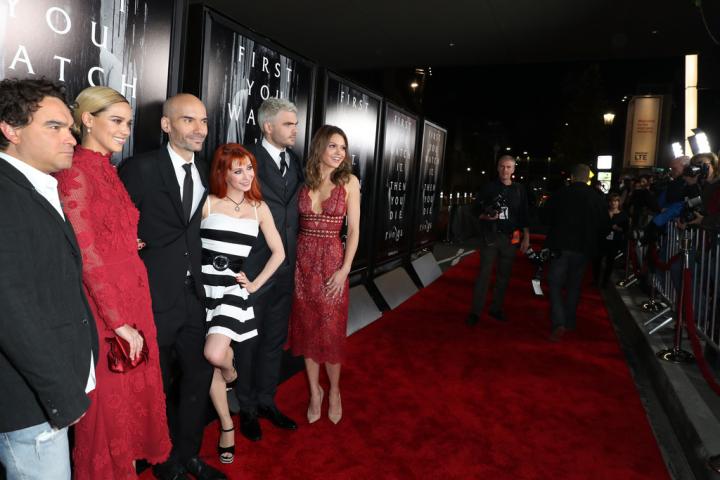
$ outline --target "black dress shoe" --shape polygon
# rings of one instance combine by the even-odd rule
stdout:
[[[191,480],[184,467],[178,463],[171,461],[167,461],[167,462],[153,466],[152,470],[156,479],[161,480]]]
[[[270,407],[264,406],[258,406],[258,416],[269,420],[275,426],[282,429],[291,430],[296,430],[297,426],[296,422],[280,412],[275,406]]]
[[[487,313],[493,318],[498,321],[502,322],[506,322],[507,320],[505,316],[503,311],[499,309],[492,309]]]
[[[254,441],[258,441],[262,438],[262,434],[259,422],[258,421],[257,414],[253,412],[239,412],[240,426],[240,432],[249,440]]]
[[[186,464],[187,471],[193,475],[198,480],[228,480],[225,474],[213,467],[200,460],[199,457],[195,456],[190,459]]]
[[[466,319],[466,324],[470,326],[472,326],[476,325],[479,321],[479,315],[475,313],[471,312],[472,313],[469,313]]]

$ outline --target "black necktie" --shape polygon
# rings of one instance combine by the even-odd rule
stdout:
[[[288,165],[285,159],[285,151],[281,151],[280,154],[280,171],[282,176],[284,177],[287,171],[288,167]]]
[[[193,181],[191,171],[192,163],[187,163],[182,166],[185,171],[185,175],[183,183],[183,195],[182,202],[185,218],[189,221],[191,213],[193,200]]]

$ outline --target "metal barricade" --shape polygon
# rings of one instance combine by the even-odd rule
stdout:
[[[689,230],[690,246],[689,244],[690,266],[692,274],[692,299],[694,316],[698,331],[710,345],[720,351],[720,321],[717,317],[720,313],[720,306],[718,297],[720,276],[720,231],[694,227]],[[674,222],[669,222],[658,242],[658,264],[671,267],[663,271],[658,271],[652,278],[653,285],[670,307],[644,323],[648,325],[677,309],[678,290],[682,265],[677,261],[669,265],[679,252],[681,231]],[[651,330],[651,334],[668,324],[673,318],[669,316]]]

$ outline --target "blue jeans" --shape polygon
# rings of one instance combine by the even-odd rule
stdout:
[[[7,480],[70,480],[71,476],[68,435],[68,428],[55,430],[46,422],[41,424],[15,431],[0,433],[0,462],[4,465],[6,470]]]

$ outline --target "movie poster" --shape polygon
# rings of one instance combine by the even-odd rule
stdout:
[[[378,226],[375,238],[376,246],[375,259],[378,263],[408,251],[413,207],[410,203],[413,186],[413,179],[417,177],[414,173],[417,124],[417,118],[408,114],[389,104],[386,104],[385,114],[384,133],[379,186],[376,196],[377,207],[375,215],[378,219]]]
[[[167,98],[172,32],[177,6],[183,2],[176,0],[0,0],[0,78],[45,78],[66,82],[70,101],[85,87],[97,85],[109,86],[119,91],[129,100],[134,112],[133,134],[124,147],[122,157],[156,148],[161,145],[163,136],[160,130],[161,103]]]
[[[353,173],[358,177],[361,187],[360,241],[353,265],[355,269],[365,267],[368,262],[369,245],[372,240],[372,217],[373,198],[371,194],[374,179],[377,154],[377,144],[380,115],[381,97],[374,94],[332,74],[327,74],[326,85],[324,123],[340,127],[347,134],[349,147],[348,153],[352,159]]]
[[[290,99],[298,108],[298,130],[296,143],[293,149],[300,157],[304,157],[312,110],[315,76],[315,69],[312,63],[275,47],[268,41],[259,39],[231,21],[211,10],[204,10],[204,32],[205,44],[201,60],[203,73],[200,91],[208,110],[209,124],[209,134],[206,143],[206,150],[209,155],[219,145],[225,143],[253,144],[262,140],[261,126],[258,122],[257,113],[259,107],[266,98],[274,97]]]
[[[418,199],[414,224],[415,231],[414,244],[415,248],[423,247],[437,240],[438,236],[436,225],[440,204],[441,174],[443,166],[447,131],[440,127],[426,120],[424,124],[422,146],[419,168]]]
[[[662,96],[635,96],[629,101],[627,122],[624,166],[634,168],[650,168],[657,164],[658,145],[660,137],[662,102]]]

